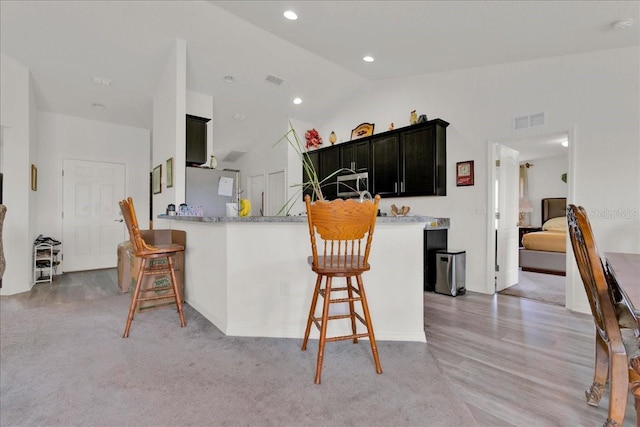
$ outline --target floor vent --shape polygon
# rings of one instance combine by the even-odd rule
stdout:
[[[546,114],[543,112],[529,115],[514,117],[513,122],[513,130],[519,130],[534,127],[544,126],[546,123]]]
[[[243,155],[247,153],[244,151],[239,151],[231,150],[222,160],[222,161],[229,162],[235,162]]]

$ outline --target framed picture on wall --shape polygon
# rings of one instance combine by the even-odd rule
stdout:
[[[166,187],[169,188],[173,187],[173,158],[169,158],[166,162]]]
[[[474,161],[465,161],[456,163],[456,186],[470,186],[474,185]]]
[[[162,169],[162,165],[160,164],[153,169],[152,178],[152,186],[153,194],[158,194],[162,192],[161,183]]]
[[[37,168],[33,163],[31,166],[31,190],[33,191],[37,191]]]

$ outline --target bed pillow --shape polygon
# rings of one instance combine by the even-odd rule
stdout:
[[[556,217],[548,220],[543,224],[542,229],[545,231],[566,232],[568,227],[566,217]]]

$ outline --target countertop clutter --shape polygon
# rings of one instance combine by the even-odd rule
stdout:
[[[239,217],[210,217],[188,216],[171,216],[163,214],[158,216],[159,219],[166,219],[178,221],[200,222],[209,223],[294,223],[307,222],[307,215],[287,216],[261,216]],[[377,217],[377,223],[426,223],[425,229],[434,229],[449,228],[449,218],[438,218],[429,216],[417,215],[410,215],[408,216],[381,216]]]

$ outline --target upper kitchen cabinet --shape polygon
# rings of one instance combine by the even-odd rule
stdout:
[[[320,180],[325,180],[322,184],[323,195],[328,201],[337,198],[337,175],[350,175],[349,171],[334,174],[341,169],[347,169],[359,174],[368,172],[368,191],[373,195],[378,194],[383,197],[397,197],[446,195],[446,129],[449,124],[442,120],[437,119],[393,130],[332,146],[325,147],[307,152],[314,166]],[[308,178],[305,174],[303,182],[308,182]],[[310,190],[304,194],[311,194]]]
[[[337,196],[337,176],[336,171],[340,170],[340,150],[332,149],[321,151],[319,161],[320,165],[319,174],[323,196],[328,200],[334,200]]]
[[[308,158],[319,177],[320,175],[320,156],[318,151],[311,151],[304,154],[309,157]],[[314,198],[313,191],[310,187],[305,186],[302,197],[308,194],[312,199]],[[311,177],[307,173],[307,171],[303,168],[303,184],[311,182]]]
[[[370,144],[369,140],[364,140],[366,141],[339,145],[340,157],[340,167],[346,169],[359,173],[362,172],[367,172],[369,169],[369,158],[370,160],[369,149]]]
[[[400,197],[438,195],[442,196],[446,195],[446,129],[448,123],[439,119],[434,120],[389,132],[371,138],[371,164],[370,177],[372,185],[371,194],[380,194],[384,197]]]
[[[206,124],[211,120],[209,119],[190,115],[186,115],[186,165],[203,164],[207,161],[207,129]]]

